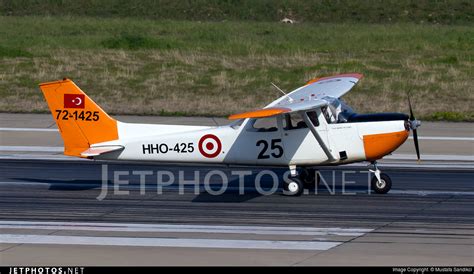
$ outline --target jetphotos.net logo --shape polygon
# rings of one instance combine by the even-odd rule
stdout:
[[[289,194],[285,188],[285,183],[290,182],[292,177],[289,170],[281,171],[268,169],[258,170],[250,170],[240,169],[236,170],[208,169],[196,170],[192,169],[164,170],[159,169],[139,170],[128,169],[120,170],[113,166],[109,170],[109,165],[103,163],[102,168],[101,193],[95,198],[102,201],[109,195],[128,195],[133,191],[139,191],[140,196],[149,193],[161,195],[167,191],[176,192],[180,195],[192,193],[196,195],[206,194],[215,196],[225,194],[240,195],[253,194],[262,195]],[[372,175],[369,171],[341,170],[325,170],[324,172],[314,171],[314,176],[306,175],[314,179],[304,185],[303,195],[316,195],[320,193],[330,195],[344,195],[371,194],[371,179]]]
[[[83,274],[84,272],[84,267],[10,267],[8,274]]]
[[[85,95],[83,94],[64,94],[64,108],[77,108],[84,109],[85,107]]]

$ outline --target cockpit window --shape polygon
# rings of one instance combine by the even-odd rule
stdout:
[[[308,116],[313,125],[313,126],[317,127],[319,126],[319,122],[317,113],[314,111],[309,111],[311,112],[307,112],[307,116]]]
[[[355,113],[348,105],[341,100],[336,98],[330,97],[324,97],[323,99],[327,100],[330,104],[327,106],[322,108],[322,111],[328,123],[343,123],[347,122],[349,117]]]
[[[229,127],[232,127],[234,129],[239,129],[242,124],[244,120],[245,119],[240,119],[236,121],[235,121],[229,125],[231,126]]]
[[[275,117],[270,117],[266,118],[254,119],[255,120],[251,121],[252,125],[252,131],[263,132],[269,132],[278,131],[277,121]]]
[[[303,128],[307,128],[307,126],[305,122],[298,113],[291,113],[289,114],[285,114],[284,117],[283,126],[284,130],[291,130]]]

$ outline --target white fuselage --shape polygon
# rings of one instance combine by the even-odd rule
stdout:
[[[334,159],[330,161],[309,128],[284,129],[282,116],[273,117],[276,121],[276,127],[269,131],[259,131],[253,127],[253,119],[244,119],[240,126],[227,125],[215,127],[164,125],[155,125],[118,123],[119,140],[95,144],[91,146],[118,145],[123,146],[124,150],[105,154],[95,158],[100,159],[131,160],[166,162],[206,163],[221,164],[264,165],[286,166],[293,165],[303,166],[314,165],[335,165],[370,160],[367,155],[368,145],[364,138],[368,136],[375,136],[407,131],[403,120],[377,122],[340,123],[330,124],[318,111],[319,124],[316,129],[329,149]],[[406,138],[386,146],[391,146],[385,150],[391,152],[405,141]]]

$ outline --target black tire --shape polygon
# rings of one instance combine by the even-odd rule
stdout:
[[[287,196],[299,196],[303,193],[304,189],[304,186],[302,182],[299,178],[295,177],[292,177],[287,180],[289,181],[284,183],[284,189],[283,194]]]
[[[316,173],[315,169],[309,169],[303,168],[300,173],[299,177],[300,179],[303,183],[304,188],[309,189],[318,187],[319,185],[320,178],[319,173],[315,176]]]
[[[390,178],[387,174],[383,173],[380,174],[382,184],[379,184],[378,180],[377,180],[376,176],[373,176],[371,182],[371,187],[374,192],[378,194],[385,194],[389,192],[392,186],[392,182]]]

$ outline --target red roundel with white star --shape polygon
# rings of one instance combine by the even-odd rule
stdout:
[[[200,152],[204,157],[209,158],[213,158],[217,157],[220,153],[222,149],[222,145],[221,142],[218,137],[212,134],[207,134],[202,137],[199,141],[198,146]]]

